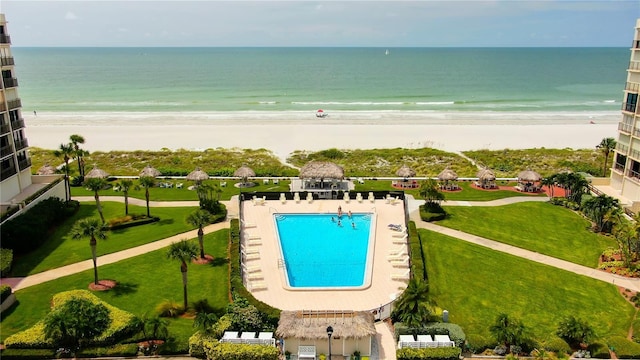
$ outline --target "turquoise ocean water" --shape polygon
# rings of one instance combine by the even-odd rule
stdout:
[[[391,48],[388,55],[380,48],[18,48],[12,48],[24,111],[77,112],[108,111],[146,112],[168,111],[308,111],[322,108],[328,111],[399,111],[472,112],[487,111],[510,112],[536,112],[619,111],[629,58],[628,48]]]

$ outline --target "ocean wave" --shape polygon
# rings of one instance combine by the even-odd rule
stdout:
[[[101,102],[81,102],[69,103],[77,106],[93,106],[116,107],[127,107],[150,106],[183,106],[188,104],[177,102],[148,101],[135,101],[131,102],[123,101],[105,101]]]
[[[294,105],[332,105],[341,106],[339,105],[348,106],[375,106],[394,105],[398,105],[411,104],[408,102],[384,102],[362,101],[349,102],[329,101],[312,101],[308,102],[298,101],[292,101],[291,104]]]
[[[269,105],[276,104],[279,102],[273,101],[259,101],[258,104],[265,105],[263,104]]]
[[[436,101],[432,102],[415,102],[415,105],[453,105],[456,103],[453,101]]]

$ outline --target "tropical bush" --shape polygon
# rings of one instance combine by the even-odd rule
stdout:
[[[609,337],[606,342],[608,346],[616,355],[620,359],[640,359],[640,344],[630,341],[623,337],[617,336]]]
[[[207,334],[201,331],[198,331],[192,335],[189,339],[189,355],[197,358],[204,359],[206,358],[205,347],[206,343],[208,348],[212,347],[219,342],[217,338],[211,334]]]
[[[127,344],[118,344],[108,347],[97,347],[81,349],[76,353],[76,357],[81,358],[87,358],[110,357],[132,357],[137,355],[138,351],[138,345],[133,343]]]
[[[0,277],[7,277],[11,269],[13,261],[13,250],[10,249],[0,248]]]
[[[56,358],[56,351],[53,349],[26,349],[10,348],[8,349],[4,349],[0,354],[3,360],[23,360],[46,359],[52,359]]]
[[[575,348],[579,347],[581,343],[588,343],[595,336],[592,326],[584,320],[571,316],[569,316],[562,319],[559,324],[556,333],[559,337],[563,339],[571,346]]]
[[[559,354],[568,354],[571,352],[571,348],[567,342],[561,338],[556,336],[551,336],[541,343],[541,347],[545,350],[553,352]]]
[[[158,217],[148,217],[145,215],[137,215],[132,214],[121,217],[108,220],[108,230],[114,230],[127,228],[135,226],[143,225],[159,221],[161,219]]]
[[[495,340],[481,335],[475,334],[468,334],[466,337],[466,348],[473,353],[477,354],[481,353],[487,349],[493,349],[497,344]]]
[[[8,221],[2,225],[2,247],[14,250],[14,255],[19,255],[27,253],[40,246],[46,240],[50,228],[73,214],[79,206],[79,202],[73,201],[67,203],[57,198],[50,198],[40,202],[26,212]]]
[[[0,303],[4,302],[4,300],[8,298],[12,293],[12,289],[10,286],[6,285],[0,285]]]
[[[588,348],[589,353],[592,358],[604,359],[608,359],[612,357],[610,353],[609,348],[606,344],[596,342],[589,345]]]
[[[220,343],[216,341],[214,342],[205,342],[203,345],[206,355],[209,360],[234,360],[241,359],[264,360],[277,360],[279,355],[279,349],[275,347],[270,346],[247,344],[242,344]]]
[[[396,352],[396,359],[401,360],[418,360],[422,359],[441,360],[459,360],[461,352],[461,349],[457,347],[441,347],[439,348],[428,348],[424,349],[406,348],[398,349]]]
[[[445,219],[447,214],[445,210],[438,204],[430,203],[432,204],[428,204],[422,205],[419,208],[421,220],[428,222],[431,222]]]
[[[156,313],[161,317],[166,317],[173,318],[183,314],[187,311],[183,308],[183,306],[176,302],[171,300],[165,300],[156,306]]]

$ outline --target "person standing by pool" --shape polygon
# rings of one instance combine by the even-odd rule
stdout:
[[[351,220],[352,217],[352,214],[350,210],[348,212],[348,216]]]
[[[342,210],[341,206],[338,206],[338,210],[337,215],[338,213],[338,218],[341,218],[342,216]]]
[[[339,227],[342,227],[341,221],[342,220],[338,219],[337,224]]]
[[[354,221],[352,221],[351,225],[352,223],[352,228],[355,229],[356,229],[356,226]]]

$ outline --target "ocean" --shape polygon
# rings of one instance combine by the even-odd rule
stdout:
[[[390,48],[387,55],[385,48],[30,48],[12,47],[20,96],[25,112],[202,112],[230,111],[251,112],[314,111],[321,108],[329,113],[340,111],[394,112],[398,111],[425,112],[612,112],[620,110],[629,56],[629,48]]]

